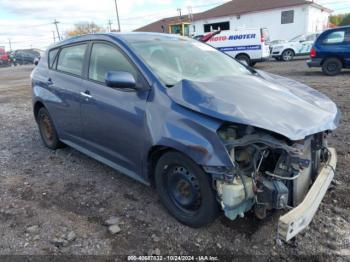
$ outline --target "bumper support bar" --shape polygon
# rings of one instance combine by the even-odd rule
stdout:
[[[278,227],[279,237],[285,241],[288,241],[294,237],[308,226],[312,220],[321,202],[325,195],[327,190],[331,183],[335,174],[334,173],[335,167],[336,169],[337,158],[335,149],[329,147],[330,158],[327,166],[323,167],[314,183],[302,202],[295,208],[286,214],[280,217]]]

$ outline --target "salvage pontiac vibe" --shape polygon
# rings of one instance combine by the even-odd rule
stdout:
[[[280,218],[278,226],[280,237],[287,241],[306,228],[311,221],[333,178],[336,164],[336,151],[327,147],[327,134],[336,128],[340,117],[336,105],[321,93],[295,81],[249,68],[214,48],[194,40],[173,35],[141,33],[113,34],[88,35],[69,39],[49,48],[32,74],[34,114],[43,140],[47,147],[54,149],[66,144],[142,182],[155,185],[163,204],[177,220],[192,227],[199,227],[214,221],[221,208],[229,219],[233,220],[252,209],[259,218],[264,218],[270,210],[294,208]]]

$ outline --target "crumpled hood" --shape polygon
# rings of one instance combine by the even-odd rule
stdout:
[[[305,85],[286,78],[258,71],[258,75],[252,75],[234,76],[217,78],[202,82],[183,80],[167,90],[168,94],[173,101],[183,106],[198,112],[226,121],[254,126],[280,134],[294,141],[304,139],[306,136],[327,130],[333,130],[337,128],[339,122],[340,114],[336,106],[331,100],[321,93]]]

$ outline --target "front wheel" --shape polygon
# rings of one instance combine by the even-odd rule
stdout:
[[[155,175],[155,183],[162,203],[174,217],[182,223],[191,227],[200,227],[209,224],[214,221],[218,214],[219,208],[215,192],[213,191],[210,177],[195,163],[192,160],[177,152],[167,152],[159,160],[156,166]]]

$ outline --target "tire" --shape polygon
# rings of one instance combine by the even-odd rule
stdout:
[[[335,76],[339,74],[341,72],[342,68],[342,63],[339,59],[335,58],[329,58],[325,60],[322,66],[322,69],[323,73],[329,76]]]
[[[251,65],[251,61],[249,56],[244,54],[241,54],[236,57],[236,59],[240,61],[241,61],[245,62],[249,67]]]
[[[55,128],[52,120],[46,108],[42,107],[43,108],[40,108],[36,117],[40,133],[42,140],[46,147],[47,147],[53,150],[60,148],[64,146],[62,142],[60,142]]]
[[[216,198],[216,194],[212,188],[211,179],[198,165],[188,158],[180,153],[174,151],[170,151],[161,156],[156,166],[155,173],[155,184],[162,204],[166,207],[170,214],[183,224],[196,228],[204,226],[211,223],[217,218],[219,211],[219,206]]]
[[[295,53],[293,50],[289,49],[285,50],[284,50],[282,54],[281,59],[286,62],[291,61],[294,59]]]

